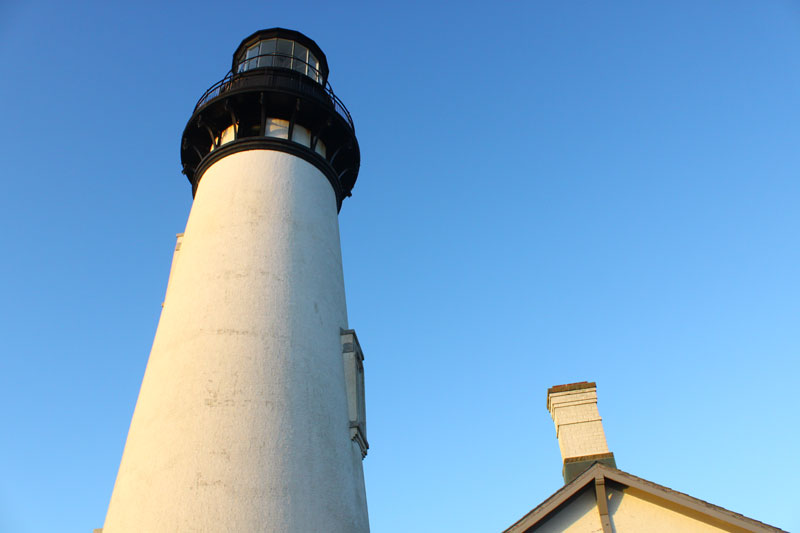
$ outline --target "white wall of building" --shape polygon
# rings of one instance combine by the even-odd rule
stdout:
[[[277,151],[255,150],[231,154],[212,165],[202,178],[180,246],[105,523],[103,533],[181,531],[293,531],[368,532],[367,510],[360,450],[350,439],[339,329],[348,328],[336,203],[331,185],[319,170],[302,159]]]

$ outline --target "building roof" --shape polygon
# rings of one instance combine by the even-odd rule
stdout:
[[[611,529],[605,499],[605,485],[615,485],[636,490],[654,499],[664,506],[678,509],[685,514],[689,514],[696,519],[734,532],[745,531],[760,533],[786,533],[785,531],[682,493],[673,490],[600,463],[596,463],[567,484],[507,529],[503,533],[523,533],[534,530],[536,526],[540,525],[559,510],[566,506],[578,495],[594,485],[597,494],[602,495],[597,504],[604,533],[610,533]]]

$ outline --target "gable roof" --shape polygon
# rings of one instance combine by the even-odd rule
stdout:
[[[611,530],[604,498],[604,487],[608,481],[634,489],[672,505],[708,521],[736,530],[750,531],[756,533],[787,533],[785,531],[682,493],[673,490],[600,463],[596,463],[572,481],[564,486],[546,500],[504,531],[504,533],[525,533],[567,504],[575,496],[594,485],[603,496],[603,501],[597,503],[601,516],[601,521],[605,521],[608,525],[604,524],[603,532]]]

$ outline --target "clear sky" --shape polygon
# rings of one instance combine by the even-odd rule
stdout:
[[[349,316],[365,350],[370,451],[365,463],[370,519],[374,533],[426,531],[492,532],[505,528],[562,486],[560,456],[544,398],[549,385],[596,380],[607,437],[620,469],[788,530],[800,530],[797,494],[799,415],[800,291],[798,234],[800,186],[800,3],[788,1],[422,2],[54,2],[5,0],[0,3],[1,127],[0,298],[0,532],[86,532],[102,525],[162,303],[176,233],[182,232],[191,202],[190,186],[180,172],[179,141],[196,99],[225,74],[239,41],[257,29],[279,26],[300,30],[316,40],[328,56],[333,87],[352,112],[363,156],[360,177],[340,216]]]

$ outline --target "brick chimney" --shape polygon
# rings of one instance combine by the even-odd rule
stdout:
[[[555,386],[548,389],[547,406],[555,424],[556,432],[563,461],[562,475],[567,484],[597,461],[616,468],[613,454],[609,451],[597,406],[596,382],[583,382]]]

